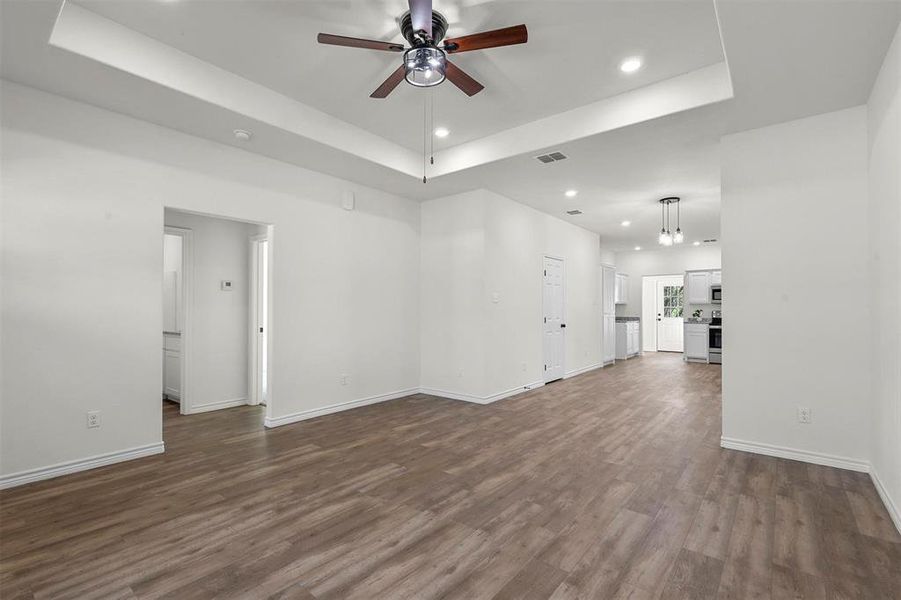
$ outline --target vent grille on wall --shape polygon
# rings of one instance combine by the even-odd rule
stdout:
[[[534,157],[539,161],[546,164],[558,161],[564,160],[568,157],[560,152],[554,152]]]
[[[566,214],[571,215],[578,215],[582,214],[582,211],[577,209],[573,209],[575,210],[570,210],[566,211]]]

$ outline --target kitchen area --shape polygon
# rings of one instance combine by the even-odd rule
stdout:
[[[696,245],[677,249],[647,250],[616,253],[609,264],[602,264],[602,309],[604,349],[604,364],[639,357],[645,352],[661,352],[677,354],[686,362],[722,364],[722,329],[723,325],[721,252],[717,243]]]
[[[722,277],[721,270],[709,270],[687,271],[685,275],[685,292],[684,345],[683,358],[687,361],[722,364],[723,321],[722,316]]]

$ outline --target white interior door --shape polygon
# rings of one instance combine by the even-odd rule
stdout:
[[[545,383],[563,378],[564,373],[565,325],[564,316],[564,265],[563,260],[550,257],[544,257],[543,274],[543,338],[545,378]]]
[[[670,277],[660,277],[657,281],[656,308],[657,340],[657,351],[683,352],[683,320],[684,298],[684,279],[680,275]]]

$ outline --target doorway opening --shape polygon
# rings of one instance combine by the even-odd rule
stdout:
[[[564,262],[562,258],[543,256],[543,325],[544,383],[564,378],[565,348],[565,327]]]
[[[683,331],[684,309],[684,275],[659,275],[655,276],[644,276],[642,280],[642,319],[653,326],[644,328],[642,346],[644,351],[682,353],[684,348]]]
[[[251,384],[250,403],[268,405],[269,388],[268,365],[269,335],[269,263],[270,241],[268,233],[254,235],[250,241],[251,293],[250,366]]]
[[[272,229],[270,225],[242,221],[166,208],[164,215],[162,291],[163,309],[163,381],[164,421],[176,413],[174,403],[178,404],[177,414],[188,415],[244,406],[266,405],[250,412],[258,415],[261,425],[271,408],[271,337]]]

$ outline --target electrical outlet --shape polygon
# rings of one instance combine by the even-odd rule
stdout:
[[[100,411],[88,411],[87,414],[87,428],[99,428],[101,425],[101,415]]]
[[[799,423],[806,424],[811,424],[811,409],[808,407],[798,407],[798,419]]]
[[[348,383],[348,377],[350,377],[346,374],[342,374],[340,377],[340,381],[341,385],[347,385]]]

